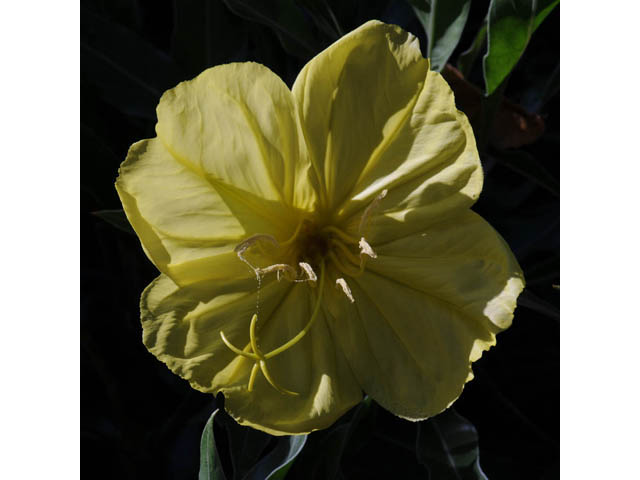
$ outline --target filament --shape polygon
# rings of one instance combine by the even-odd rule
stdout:
[[[280,244],[280,246],[287,246],[295,241],[299,234],[303,223],[303,221],[300,221],[297,226],[294,232],[290,238]]]
[[[322,231],[328,231],[333,233],[348,243],[353,243],[357,244],[359,240],[359,239],[348,234],[336,227],[331,225],[329,225],[324,227]]]
[[[347,248],[342,242],[334,240],[333,241],[332,239],[331,244],[336,246],[339,247],[349,260],[358,265],[362,264],[362,259],[358,257]]]
[[[362,263],[359,269],[356,270],[351,267],[347,267],[339,258],[334,252],[329,252],[329,256],[334,263],[338,268],[341,271],[345,274],[352,277],[357,277],[361,275],[364,271],[364,264]]]
[[[366,208],[361,218],[358,229],[358,233],[363,234],[369,223],[371,216],[383,198],[387,195],[388,191],[387,189],[383,189]]]

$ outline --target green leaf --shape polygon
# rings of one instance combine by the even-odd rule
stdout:
[[[226,480],[216,445],[213,427],[215,417],[219,410],[215,410],[208,420],[202,434],[200,448],[200,459],[199,480]]]
[[[471,0],[409,0],[426,33],[428,40],[427,57],[430,58],[432,70],[440,72],[444,67],[459,42],[461,36],[467,21]]]
[[[488,50],[484,57],[484,72],[486,95],[492,94],[514,68],[527,46],[533,33],[559,2],[559,0],[491,0],[488,18]]]
[[[486,42],[487,32],[487,24],[486,19],[482,24],[469,48],[460,54],[458,58],[457,67],[465,78],[468,78],[471,72],[473,66]]]
[[[248,473],[257,463],[265,449],[274,437],[255,429],[238,424],[232,417],[222,410],[217,417],[217,421],[224,426],[228,436],[228,450],[230,454],[234,480],[239,480],[247,478]]]
[[[302,450],[307,440],[307,435],[297,435],[293,436],[288,436],[278,437],[276,445],[274,449],[257,463],[254,467],[244,478],[244,480],[279,480],[284,479],[288,471],[296,458]]]
[[[130,234],[135,235],[135,232],[128,221],[125,214],[123,210],[119,209],[114,210],[101,210],[93,212],[94,215],[100,218],[113,226],[118,229],[122,231]]]
[[[488,480],[481,468],[479,462],[478,434],[475,428],[468,420],[456,413],[454,409],[450,408],[437,416],[419,423],[416,441],[416,452],[418,460],[430,471],[430,478],[440,480]]]
[[[229,9],[236,14],[242,17],[265,25],[272,29],[278,37],[284,49],[290,54],[303,58],[309,58],[322,49],[326,45],[314,35],[313,28],[308,28],[311,24],[304,15],[302,11],[293,0],[223,0]]]
[[[227,480],[216,444],[213,426],[215,420],[223,427],[227,434],[223,441],[227,443],[233,469],[233,480],[276,480],[283,479],[295,459],[302,450],[308,435],[274,437],[248,427],[241,426],[225,412],[218,409],[210,417],[203,431],[201,442],[199,480]],[[277,438],[274,448],[265,456],[258,460],[265,449],[274,438]]]

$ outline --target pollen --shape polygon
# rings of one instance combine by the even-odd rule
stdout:
[[[348,298],[351,303],[354,303],[355,301],[353,297],[349,286],[344,278],[338,278],[336,281],[336,288],[341,288],[346,297]]]

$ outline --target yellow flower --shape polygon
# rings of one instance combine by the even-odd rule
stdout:
[[[141,295],[143,342],[152,353],[199,391],[225,394],[227,411],[239,422],[273,434],[300,434],[329,426],[367,393],[386,409],[403,418],[418,420],[440,413],[456,399],[471,376],[471,363],[495,342],[496,333],[510,326],[517,297],[524,285],[521,270],[504,240],[470,208],[481,192],[483,176],[473,134],[466,117],[456,109],[450,88],[421,55],[417,39],[396,27],[372,20],[339,40],[305,65],[291,90],[268,68],[251,62],[217,66],[163,94],[158,107],[157,137],[133,144],[115,183],[126,213],[149,257],[162,273]]]

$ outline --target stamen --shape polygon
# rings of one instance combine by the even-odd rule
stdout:
[[[372,248],[365,239],[366,238],[362,237],[359,242],[359,246],[361,250],[360,254],[361,262],[363,259],[363,255],[367,255],[372,258],[377,258],[377,255]]]
[[[389,190],[385,189],[381,191],[367,207],[364,212],[361,218],[358,229],[358,233],[363,234],[364,230],[368,225],[370,218],[369,218],[382,199],[387,195],[388,191]]]
[[[297,275],[295,269],[291,266],[287,264],[275,264],[262,268],[257,268],[257,272],[263,275],[268,273],[277,272],[278,276],[279,281],[279,273],[282,272],[289,273],[294,279]]]
[[[341,242],[332,239],[331,244],[338,247],[352,262],[359,265],[362,263],[362,259],[358,257],[353,253]]]
[[[304,274],[306,274],[307,278],[298,278],[298,274],[292,266],[287,264],[275,264],[262,268],[258,268],[257,271],[261,276],[269,273],[276,272],[278,281],[279,281],[281,272],[288,274],[288,280],[295,282],[305,282],[309,281],[313,282],[317,282],[317,277],[311,266],[305,262],[300,262],[299,264]]]
[[[315,282],[317,281],[317,277],[314,271],[310,265],[308,263],[304,262],[300,262],[299,265],[303,271],[307,274],[308,279],[307,280],[301,279],[303,280],[296,280],[297,282],[308,281]]]
[[[357,243],[358,239],[355,237],[351,236],[340,229],[334,226],[330,225],[323,227],[322,231],[326,231],[331,232],[335,234],[343,240],[347,242],[348,243]]]
[[[338,278],[336,281],[336,288],[340,287],[351,303],[354,303],[355,301],[353,297],[350,289],[345,279],[343,278]]]
[[[365,265],[361,264],[359,269],[357,270],[352,269],[344,264],[342,262],[333,251],[329,251],[329,256],[336,265],[340,271],[347,275],[355,278],[361,275],[364,271],[364,266]]]
[[[287,246],[294,242],[295,240],[298,236],[302,227],[304,221],[300,221],[291,237],[279,245],[283,247]]]

